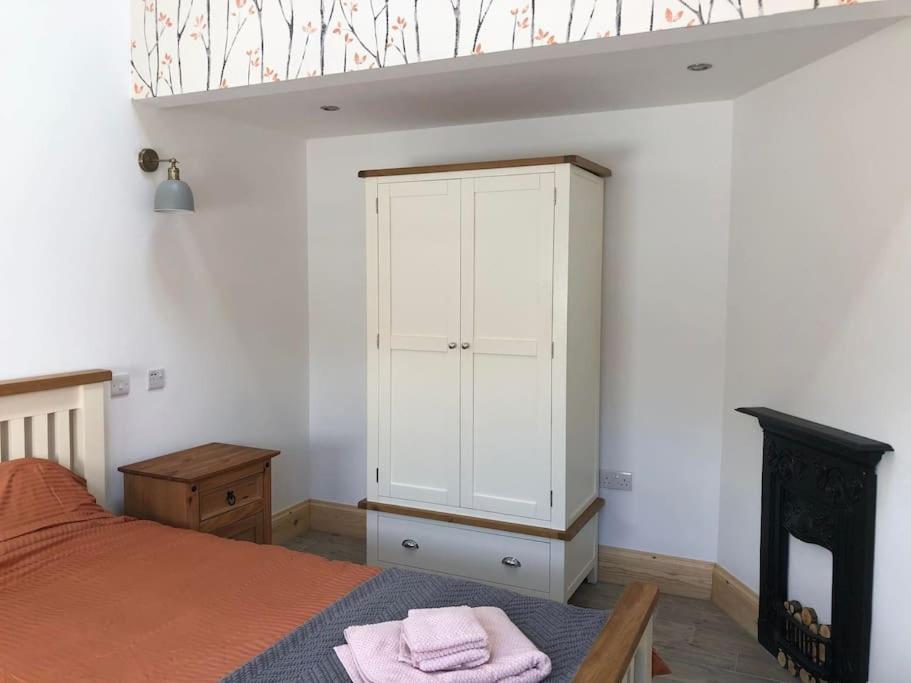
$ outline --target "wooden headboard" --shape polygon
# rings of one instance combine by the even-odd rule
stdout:
[[[88,370],[76,372],[0,381],[0,462],[21,458],[46,458],[58,462],[86,480],[88,489],[102,506],[106,504],[107,457],[105,443],[105,382],[111,381],[111,370]]]

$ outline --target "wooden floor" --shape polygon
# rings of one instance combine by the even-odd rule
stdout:
[[[711,602],[668,595],[660,597],[655,620],[655,648],[671,669],[672,674],[655,679],[662,683],[683,682],[740,683],[774,681],[796,681],[779,668],[774,658]],[[310,532],[285,543],[286,548],[316,554],[332,559],[360,563],[366,562],[364,541],[318,532]],[[622,586],[604,583],[595,585],[583,584],[571,599],[571,603],[579,606],[603,609],[611,609],[622,591]]]

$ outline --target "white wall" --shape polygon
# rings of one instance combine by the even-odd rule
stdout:
[[[352,503],[365,495],[365,276],[363,187],[355,172],[364,168],[576,152],[613,167],[616,175],[607,182],[604,305],[602,466],[634,472],[634,492],[605,492],[608,506],[602,516],[601,541],[607,544],[712,560],[716,550],[724,354],[724,331],[730,164],[731,104],[717,103],[308,141],[308,222],[309,274],[311,493],[314,497]]]
[[[908,539],[908,493],[911,489],[911,464],[905,451],[911,446],[911,315],[911,186],[907,167],[911,152],[911,97],[906,66],[911,63],[911,23],[909,19],[735,101],[733,197],[727,335],[728,339],[719,546],[719,563],[758,590],[761,436],[755,420],[731,412],[738,405],[764,405],[889,442],[897,450],[879,466],[871,677],[877,683],[907,681],[911,652],[907,646],[911,591],[907,578],[911,549]]]
[[[130,77],[121,60],[129,33],[129,3],[108,1],[104,22],[80,3],[22,2],[0,24],[0,44],[15,63],[5,59],[3,105],[0,109],[0,184],[4,189],[0,210],[0,378],[95,367],[131,371],[132,394],[109,403],[110,502],[118,508],[123,487],[115,466],[210,440],[224,440],[281,448],[284,452],[274,463],[274,501],[277,508],[306,498],[306,265],[304,216],[304,147],[273,134],[175,111],[159,112],[133,106],[125,95]],[[150,210],[155,184],[164,178],[163,170],[153,178],[140,173],[135,161],[138,148],[152,144],[163,153],[178,156],[197,199],[198,213],[184,217],[157,215]],[[166,367],[168,387],[151,394],[143,389],[146,368]]]

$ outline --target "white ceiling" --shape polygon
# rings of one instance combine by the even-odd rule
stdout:
[[[140,101],[136,106],[181,107],[313,138],[589,112],[731,99],[848,45],[911,13],[911,0],[886,0],[858,5],[787,14],[687,29],[673,30],[395,67],[379,71],[359,72]],[[712,62],[714,69],[700,73],[688,72],[685,67],[694,62]],[[338,104],[343,110],[330,114],[319,109],[322,104]]]

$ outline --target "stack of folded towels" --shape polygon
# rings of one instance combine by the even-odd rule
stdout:
[[[334,649],[353,683],[420,683],[536,683],[547,677],[552,669],[549,657],[538,650],[498,607],[460,607],[410,610],[406,619],[370,625],[348,627],[344,632],[346,643]]]

